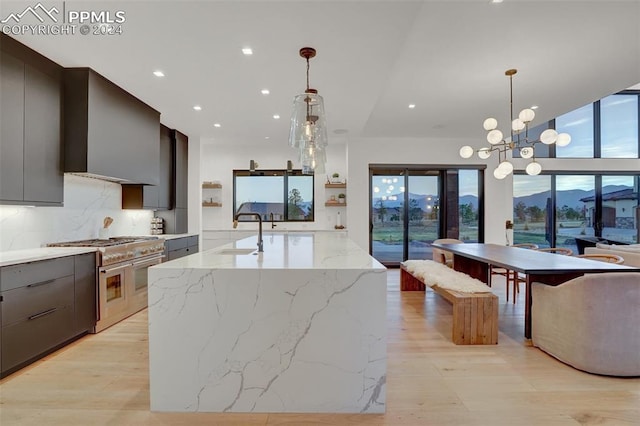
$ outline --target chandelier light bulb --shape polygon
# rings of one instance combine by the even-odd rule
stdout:
[[[487,159],[491,156],[491,152],[490,148],[484,147],[485,148],[481,148],[478,152],[478,157],[481,159]]]
[[[464,147],[460,148],[459,155],[463,158],[467,159],[472,157],[474,152],[473,148],[470,146],[462,146]]]
[[[508,175],[513,172],[514,167],[513,166],[509,161],[505,160],[499,164],[498,168],[501,172],[505,174],[505,176]]]
[[[526,108],[528,109],[523,109],[519,114],[519,118],[522,122],[527,123],[532,122],[535,117],[535,113],[532,109]]]
[[[533,157],[534,153],[534,149],[530,147],[524,147],[520,149],[520,156],[525,159],[529,159],[529,158]]]
[[[553,129],[548,129],[544,131],[543,131],[540,136],[540,141],[545,144],[548,145],[555,143],[557,139],[558,135],[557,131]]]
[[[495,178],[500,180],[504,179],[507,175],[498,167],[494,170],[493,174]]]
[[[512,130],[516,132],[518,132],[524,129],[526,125],[525,126],[525,122],[518,118],[517,118],[512,121]]]
[[[528,175],[533,175],[531,176],[539,175],[542,170],[542,168],[540,164],[536,162],[532,162],[527,165],[525,170]]]
[[[497,128],[497,120],[494,118],[488,118],[484,121],[483,126],[486,131],[489,131]]]
[[[563,147],[569,145],[571,141],[571,136],[567,133],[559,133],[556,142],[557,147],[558,146]]]
[[[500,143],[503,139],[503,133],[499,130],[495,129],[488,132],[487,136],[487,140],[490,144],[495,145]]]

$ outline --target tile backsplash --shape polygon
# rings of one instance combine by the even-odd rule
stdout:
[[[95,179],[65,174],[64,179],[64,207],[29,207],[6,205],[0,205],[0,251],[15,250],[41,247],[47,243],[54,242],[96,238],[106,216],[114,218],[113,224],[108,229],[109,236],[141,235],[150,234],[152,211],[140,210],[121,210],[121,188],[119,184]]]

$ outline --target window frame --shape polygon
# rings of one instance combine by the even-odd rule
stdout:
[[[315,175],[303,174],[301,169],[295,169],[291,170],[283,169],[262,169],[253,171],[246,169],[233,169],[233,189],[232,216],[234,219],[237,212],[237,202],[236,198],[237,194],[237,177],[248,177],[253,176],[257,177],[266,176],[283,176],[283,190],[282,194],[283,210],[282,218],[278,220],[273,219],[273,222],[281,222],[304,223],[315,222]],[[302,176],[311,178],[312,192],[312,197],[310,209],[311,214],[310,219],[289,219],[288,197],[289,195],[289,177]],[[248,217],[242,217],[238,219],[241,222],[255,221]],[[263,217],[262,220],[266,220],[271,221],[271,219]]]

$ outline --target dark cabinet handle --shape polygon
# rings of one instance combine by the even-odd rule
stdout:
[[[28,288],[36,287],[44,285],[49,284],[55,281],[55,279],[49,279],[51,280],[47,280],[40,282],[36,283],[27,285]]]
[[[29,320],[33,320],[46,316],[55,312],[59,308],[52,308],[42,312],[28,317]]]

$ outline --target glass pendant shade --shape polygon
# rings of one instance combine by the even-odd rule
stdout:
[[[509,161],[505,160],[499,164],[498,168],[505,176],[508,175],[513,172],[514,167],[513,166]]]
[[[292,115],[289,142],[290,146],[296,148],[306,147],[311,141],[317,146],[326,147],[328,142],[326,122],[323,99],[318,93],[303,93],[295,96]]]
[[[524,129],[525,128],[525,124],[521,119],[517,118],[512,121],[512,130],[516,132],[518,132]]]

